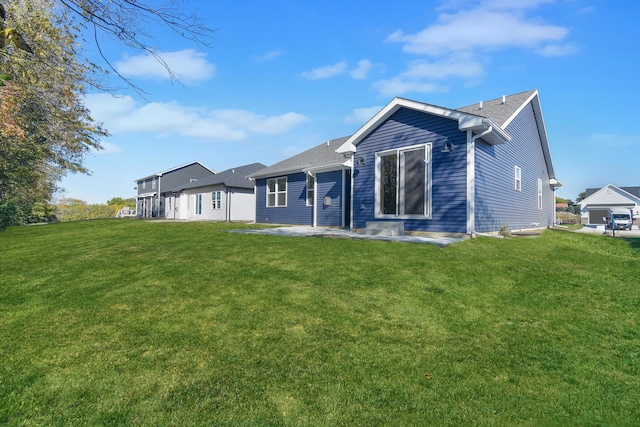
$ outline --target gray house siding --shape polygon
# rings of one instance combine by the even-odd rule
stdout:
[[[476,141],[475,194],[475,227],[478,232],[498,231],[503,226],[509,229],[525,229],[537,226],[544,227],[553,225],[553,211],[555,207],[554,195],[550,182],[533,109],[529,103],[505,129],[512,136],[513,140],[502,145],[491,146],[480,140]],[[515,190],[514,177],[515,166],[521,167],[521,191]],[[542,179],[542,209],[538,210],[538,179]]]
[[[205,167],[196,163],[177,169],[147,177],[137,181],[137,195],[144,195],[152,193],[157,193],[153,196],[138,199],[138,212],[140,216],[149,217],[155,217],[164,216],[165,208],[165,197],[157,195],[167,192],[172,189],[190,182],[191,179],[201,179],[211,175],[211,171]],[[158,199],[160,202],[158,207]]]
[[[313,212],[311,206],[306,206],[306,174],[301,172],[296,174],[282,175],[287,177],[287,207],[267,207],[266,202],[266,197],[267,193],[266,186],[267,178],[256,179],[256,222],[261,223],[307,225],[312,225],[313,221]]]
[[[401,108],[358,144],[353,175],[353,228],[366,228],[366,221],[386,221],[375,217],[375,152],[421,144],[431,143],[431,219],[399,219],[405,223],[405,230],[416,231],[466,233],[466,134],[459,131],[457,121],[407,109]],[[440,152],[447,138],[455,144],[453,151],[448,153]],[[358,162],[362,157],[364,164]]]

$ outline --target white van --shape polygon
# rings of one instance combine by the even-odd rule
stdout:
[[[608,210],[609,227],[612,222],[615,226],[615,230],[631,230],[633,222],[632,213],[631,209],[621,208],[612,208]]]

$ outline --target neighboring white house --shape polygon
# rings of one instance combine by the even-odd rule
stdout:
[[[162,217],[167,209],[163,195],[166,189],[176,188],[176,187],[214,175],[216,171],[210,169],[198,162],[196,161],[190,163],[168,169],[136,180],[137,198],[135,211],[138,217],[149,218],[155,218]]]
[[[601,188],[593,188],[587,189],[585,193],[586,197],[578,203],[581,207],[581,224],[605,224],[609,209],[614,208],[625,208],[629,209],[633,212],[634,224],[638,224],[640,217],[640,187],[618,187],[612,184],[609,184]]]
[[[246,176],[266,167],[264,164],[254,163],[223,171],[163,192],[164,200],[164,217],[171,219],[251,222],[255,220],[255,206],[254,183]]]

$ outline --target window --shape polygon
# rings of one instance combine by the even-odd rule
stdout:
[[[279,178],[267,179],[267,207],[286,207],[287,191],[287,177],[283,177]]]
[[[153,178],[152,183],[152,189],[156,189],[156,180],[157,179]]]
[[[381,216],[430,218],[430,174],[429,161],[430,145],[419,145],[380,153],[376,153],[376,215]]]
[[[142,181],[142,189],[146,189],[146,181]]]
[[[202,214],[202,194],[197,194],[195,197],[195,213],[199,215]]]
[[[216,210],[217,209],[221,209],[221,191],[215,191],[213,192],[212,193],[212,209]]]
[[[515,166],[514,173],[514,187],[516,191],[521,191],[522,178],[521,173],[521,168],[517,166]]]
[[[538,189],[537,193],[538,207],[539,210],[542,210],[542,179],[538,179]]]
[[[307,180],[306,205],[308,206],[312,206],[314,205],[315,193],[315,179],[312,175],[307,175]]]

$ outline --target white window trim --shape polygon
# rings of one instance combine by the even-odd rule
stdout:
[[[266,179],[266,198],[265,202],[267,208],[280,208],[287,207],[288,191],[288,180],[287,176],[279,176],[281,177],[270,178]],[[285,179],[285,191],[279,191],[277,184],[280,179]],[[269,190],[269,181],[276,181],[275,191],[272,193]],[[278,205],[278,194],[285,194],[284,201],[284,205]],[[271,206],[269,204],[269,194],[274,194],[275,205]]]
[[[315,202],[315,177],[311,175],[307,174],[306,187],[306,206],[314,206]],[[309,203],[310,198],[310,194],[311,192],[313,196],[311,199],[311,203]],[[314,180],[313,181],[310,187],[310,180]]]
[[[195,215],[202,215],[202,202],[203,198],[202,194],[195,194],[195,201],[194,205],[195,209]]]
[[[214,210],[219,210],[223,207],[221,205],[222,199],[221,194],[222,196],[222,192],[218,190],[219,191],[212,191],[211,195],[212,199],[211,204],[211,209]]]
[[[516,166],[514,168],[514,189],[517,191],[522,191],[522,171],[520,167]]]
[[[538,187],[537,196],[538,206],[538,210],[542,210],[543,209],[542,190],[542,179],[538,179]]]
[[[387,219],[432,219],[432,178],[431,155],[432,143],[420,144],[410,146],[400,147],[394,149],[377,152],[375,154],[375,179],[374,183],[375,187],[374,214],[374,218]],[[380,169],[381,157],[394,153],[398,155],[398,160],[400,152],[420,149],[425,148],[425,164],[426,192],[425,197],[427,198],[425,215],[405,214],[382,214],[380,209],[381,205],[380,196]],[[400,202],[399,198],[404,194],[400,177],[397,178],[396,205]]]

